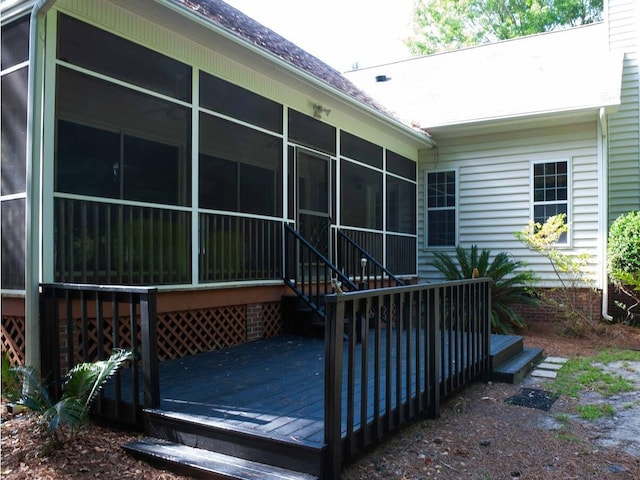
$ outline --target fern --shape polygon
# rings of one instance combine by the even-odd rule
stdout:
[[[27,408],[40,416],[40,423],[51,438],[57,442],[61,442],[74,437],[80,428],[88,422],[91,405],[106,382],[111,377],[127,362],[134,358],[131,350],[114,349],[112,354],[108,359],[92,363],[81,363],[72,368],[66,376],[61,399],[53,404],[46,385],[33,368],[29,367],[17,367],[13,369],[22,379],[22,395],[17,403]]]
[[[530,295],[530,287],[535,281],[535,276],[530,271],[522,271],[523,264],[512,259],[508,253],[500,252],[491,261],[491,252],[486,249],[479,251],[477,245],[472,245],[468,251],[458,245],[455,256],[439,252],[434,253],[435,259],[431,264],[437,269],[449,280],[459,280],[480,277],[487,277],[492,279],[494,283],[491,290],[491,298],[492,310],[491,315],[493,331],[499,333],[510,333],[514,328],[522,328],[526,326],[526,321],[511,307],[516,304],[537,305],[537,300]]]

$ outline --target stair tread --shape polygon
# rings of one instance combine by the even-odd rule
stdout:
[[[524,337],[516,335],[492,335],[491,338],[491,352],[490,352],[492,356],[498,355],[502,352],[510,348],[517,347],[517,345],[522,343]]]
[[[229,433],[246,438],[253,437],[263,439],[267,439],[271,442],[279,443],[300,449],[304,448],[317,449],[317,445],[298,439],[294,442],[288,437],[270,433],[259,432],[254,429],[245,427],[238,425],[231,426],[227,423],[218,421],[209,416],[158,409],[145,409],[145,413],[151,417],[158,417],[173,421],[184,422],[192,425],[196,425],[202,430],[213,429]]]
[[[494,372],[507,373],[517,372],[524,366],[529,364],[542,354],[543,349],[539,348],[530,348],[524,348],[523,351],[512,357],[501,364],[494,368]]]
[[[242,480],[318,480],[317,476],[306,473],[297,472],[279,467],[264,464],[219,453],[170,442],[155,438],[148,437],[128,443],[122,447],[133,455],[140,455],[157,461],[189,468],[201,474],[206,473],[223,478]]]

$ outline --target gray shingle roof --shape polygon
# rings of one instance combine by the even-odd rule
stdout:
[[[339,72],[275,32],[249,17],[240,11],[220,0],[172,0],[224,28],[251,43],[267,51],[301,70],[306,72],[323,81],[334,88],[385,115],[397,120],[393,114],[356,86]]]

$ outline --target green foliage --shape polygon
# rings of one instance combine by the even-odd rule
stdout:
[[[521,328],[526,326],[526,322],[512,307],[517,304],[537,305],[537,301],[530,295],[530,287],[535,281],[534,275],[528,271],[517,271],[524,265],[512,259],[508,253],[504,252],[498,253],[491,261],[491,252],[485,249],[479,252],[477,245],[473,245],[468,251],[460,246],[456,247],[456,254],[454,258],[446,253],[435,252],[435,260],[431,263],[449,280],[469,279],[476,277],[487,277],[493,280],[491,303],[492,307],[491,317],[493,331],[499,333],[507,333],[512,331],[514,327]]]
[[[18,375],[13,368],[7,351],[3,351],[1,359],[1,390],[3,398],[10,402],[16,401],[21,395],[21,383]]]
[[[617,302],[626,313],[625,321],[633,323],[640,319],[640,273],[640,211],[632,211],[617,218],[610,227],[608,242],[608,269],[610,278],[621,292],[627,296],[628,303]]]
[[[559,284],[559,288],[538,289],[537,293],[544,304],[553,309],[558,317],[563,323],[566,333],[581,335],[586,327],[596,331],[600,312],[584,306],[598,304],[594,299],[597,294],[595,290],[595,281],[587,270],[592,256],[587,253],[577,254],[559,249],[557,245],[564,235],[568,234],[569,226],[566,222],[566,214],[560,214],[548,218],[544,224],[531,221],[522,231],[515,233],[516,238],[528,248],[544,256],[549,260]],[[587,298],[585,303],[585,290],[591,298]]]
[[[414,9],[414,37],[408,41],[408,45],[414,54],[427,54],[527,35],[549,31],[559,28],[587,24],[602,20],[603,0],[417,0]]]
[[[54,403],[48,391],[47,386],[32,367],[14,367],[23,382],[22,394],[16,403],[25,407],[40,416],[40,423],[55,443],[61,443],[74,438],[80,428],[88,422],[90,407],[100,390],[108,379],[115,374],[118,369],[133,358],[132,352],[128,350],[115,349],[107,360],[90,363],[82,363],[77,365],[68,372],[63,388],[63,393],[61,399]]]
[[[582,405],[576,406],[575,410],[578,414],[580,418],[589,421],[594,421],[605,416],[613,417],[616,413],[614,407],[610,404],[606,403],[604,404],[598,404]]]
[[[608,245],[608,250],[609,270],[614,280],[617,279],[617,275],[621,272],[640,275],[640,210],[638,211],[632,211],[620,216],[612,223],[609,234]]]

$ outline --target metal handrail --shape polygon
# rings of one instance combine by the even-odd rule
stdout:
[[[364,249],[356,242],[346,235],[345,233],[338,229],[337,232],[338,238],[344,240],[354,249],[359,253],[359,257],[367,259],[367,263],[372,264],[376,268],[385,274],[399,286],[403,286],[405,285],[404,281],[397,277]],[[372,275],[367,275],[368,283]],[[364,273],[362,276],[362,280],[364,283]],[[378,277],[373,274],[374,279]]]

